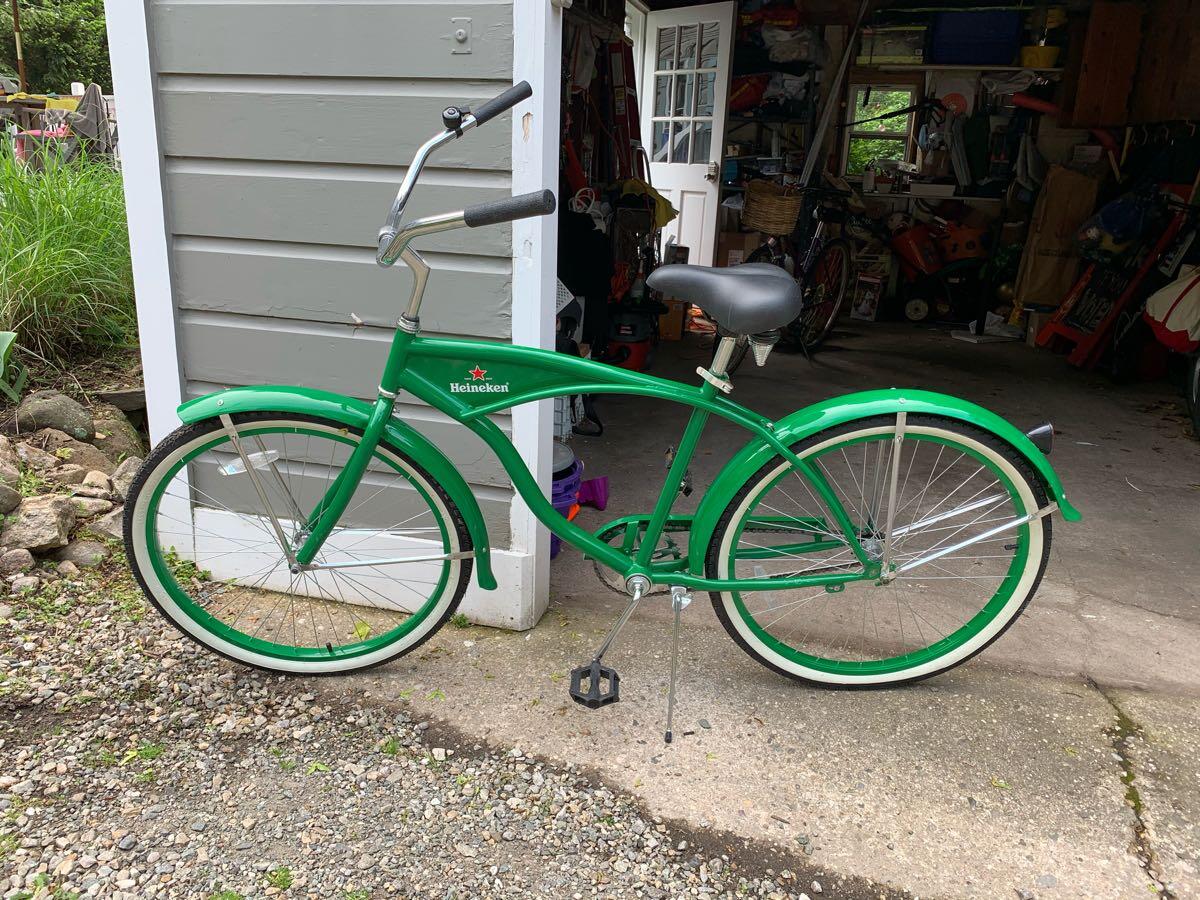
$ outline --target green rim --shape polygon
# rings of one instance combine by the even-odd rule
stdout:
[[[763,629],[744,604],[741,592],[729,591],[739,615],[759,640],[784,659],[803,667],[831,674],[862,676],[890,674],[921,666],[948,654],[974,638],[990,624],[1009,602],[1020,581],[1028,561],[1029,547],[1029,525],[1022,525],[1016,530],[1017,548],[1004,580],[990,600],[976,615],[957,630],[925,648],[882,660],[862,661],[833,660],[801,652],[784,643]],[[923,434],[912,438],[939,443],[965,453],[987,468],[1001,483],[1021,513],[1027,512],[1011,480],[988,459],[974,450],[947,438]],[[775,485],[792,471],[790,467],[786,467],[758,492],[755,502],[738,523],[731,548],[729,562],[731,573],[743,531],[759,502]],[[861,436],[832,445],[822,451],[822,455],[879,438],[877,434]]]
[[[328,649],[280,644],[247,635],[227,625],[198,606],[174,578],[154,531],[159,505],[164,491],[179,471],[199,455],[228,440],[222,431],[218,436],[181,458],[154,487],[147,509],[145,538],[155,575],[179,608],[204,630],[240,648],[277,659],[306,662],[351,658],[371,653],[400,639],[422,623],[437,605],[445,589],[450,572],[451,561],[444,562],[439,581],[426,602],[395,628],[372,638]],[[330,439],[352,446],[357,443],[345,434],[298,426],[283,427],[275,426],[239,431],[239,436],[249,437],[264,434],[298,434]],[[438,525],[444,547],[449,547],[449,532],[437,507],[423,486],[390,459],[376,451],[374,457],[388,465],[417,490],[428,505]]]

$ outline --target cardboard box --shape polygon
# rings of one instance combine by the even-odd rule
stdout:
[[[765,241],[760,232],[741,232],[723,231],[718,234],[715,266],[722,267],[736,265],[745,262],[747,257]]]
[[[663,298],[662,302],[669,310],[659,316],[659,333],[660,339],[670,341],[677,341],[682,339],[686,322],[687,302],[671,298]]]
[[[1044,182],[1033,212],[1015,286],[1015,299],[1025,305],[1056,306],[1061,303],[1077,280],[1079,261],[1074,245],[1075,232],[1093,212],[1100,184],[1098,180],[1059,166],[1051,166]]]

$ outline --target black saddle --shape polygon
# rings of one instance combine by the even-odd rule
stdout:
[[[646,281],[647,285],[669,296],[692,303],[706,312],[723,328],[736,334],[754,334],[782,327],[796,318],[802,309],[802,292],[796,280],[779,266],[763,263],[749,263],[726,268],[714,268],[684,264],[664,265],[655,270]]]

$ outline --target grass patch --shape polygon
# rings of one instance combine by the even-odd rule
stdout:
[[[105,162],[82,159],[66,162],[48,158],[42,171],[34,171],[5,151],[0,156],[0,330],[17,331],[22,349],[52,365],[64,369],[75,355],[136,342],[136,326],[131,261],[120,172]]]
[[[286,890],[291,887],[294,881],[294,875],[288,866],[279,866],[267,873],[266,878],[268,885],[279,890]]]

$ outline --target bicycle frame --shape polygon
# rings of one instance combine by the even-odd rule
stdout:
[[[682,481],[710,415],[716,414],[741,426],[791,460],[832,510],[838,527],[863,567],[861,572],[773,580],[771,588],[825,585],[878,577],[878,566],[869,561],[851,522],[825,478],[811,464],[797,457],[772,434],[773,423],[724,398],[712,383],[690,386],[555,352],[491,342],[420,337],[398,329],[389,355],[375,412],[391,416],[391,396],[404,390],[472,430],[496,455],[519,494],[540,521],[563,540],[624,576],[643,574],[654,583],[672,583],[700,589],[761,589],[763,585],[752,580],[718,581],[684,570],[684,560],[656,564],[651,559],[663,532]],[[561,515],[549,502],[510,439],[488,416],[521,404],[563,395],[581,393],[635,394],[683,403],[693,410],[636,554],[611,546]],[[375,445],[371,429],[319,506],[308,541],[296,552],[299,563],[309,563],[347,504]]]
[[[1018,429],[987,410],[949,396],[919,391],[873,391],[833,398],[773,422],[730,400],[705,379],[697,387],[550,351],[493,342],[425,337],[400,329],[395,333],[375,404],[297,388],[238,388],[190,401],[179,409],[185,423],[242,410],[279,408],[336,417],[363,430],[363,438],[309,519],[309,537],[295,554],[299,565],[310,563],[342,514],[380,441],[399,441],[455,495],[471,523],[481,587],[493,588],[485,529],[466,484],[442,453],[393,416],[397,393],[405,391],[470,429],[492,449],[521,497],[538,519],[565,541],[626,578],[641,574],[654,584],[670,584],[704,590],[756,590],[837,585],[880,578],[880,564],[867,556],[852,520],[819,468],[791,450],[792,445],[810,434],[847,421],[873,415],[929,413],[969,421],[1012,443],[1038,471],[1057,507],[1067,519],[1078,519],[1046,457]],[[689,405],[693,410],[637,549],[613,546],[561,515],[550,503],[509,438],[488,416],[525,403],[578,393],[639,395]],[[839,533],[859,564],[856,570],[770,579],[711,579],[704,575],[704,551],[733,490],[776,455],[790,462],[825,504],[835,521],[821,527]],[[692,533],[687,559],[652,560],[664,531],[679,529],[671,510],[707,421],[715,414],[749,431],[750,441],[718,474],[689,523]]]

